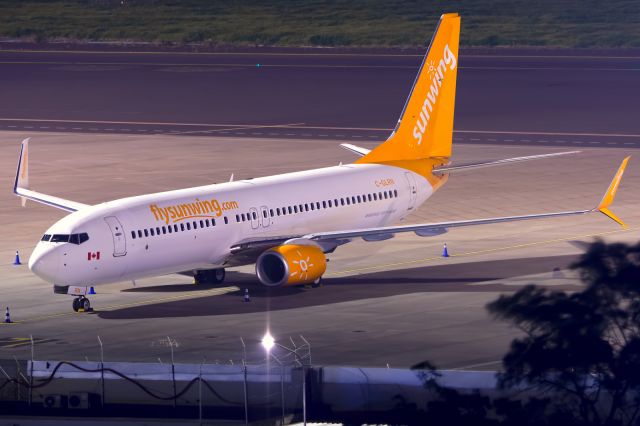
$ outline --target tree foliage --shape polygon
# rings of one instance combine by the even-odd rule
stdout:
[[[585,287],[582,291],[571,293],[555,291],[532,285],[527,286],[511,295],[504,295],[488,305],[489,311],[497,318],[510,321],[525,334],[512,342],[509,352],[503,358],[504,371],[498,376],[502,389],[527,389],[539,396],[548,396],[547,414],[559,415],[567,420],[574,419],[576,424],[603,425],[626,425],[637,424],[640,410],[640,245],[610,244],[598,241],[571,267],[578,270]]]

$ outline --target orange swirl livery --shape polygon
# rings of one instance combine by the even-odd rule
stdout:
[[[155,204],[150,205],[149,207],[154,216],[157,221],[164,221],[167,225],[171,222],[175,223],[186,219],[198,217],[218,217],[222,216],[223,211],[237,209],[240,205],[235,201],[220,202],[216,199],[206,200],[203,201],[197,198],[195,202],[178,204],[165,207],[160,207]]]

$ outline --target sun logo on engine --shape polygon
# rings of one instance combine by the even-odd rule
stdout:
[[[308,277],[308,270],[314,266],[310,261],[309,255],[306,259],[303,258],[302,253],[298,250],[296,250],[297,253],[300,259],[295,260],[291,263],[298,265],[300,271],[295,271],[291,272],[290,276],[293,277],[297,276],[299,274],[301,280],[306,280]]]

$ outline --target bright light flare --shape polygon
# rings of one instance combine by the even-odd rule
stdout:
[[[262,346],[269,352],[275,345],[275,340],[273,336],[267,330],[267,332],[264,336],[261,341]]]

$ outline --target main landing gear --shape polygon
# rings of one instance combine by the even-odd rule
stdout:
[[[72,305],[74,311],[77,312],[91,312],[92,310],[91,305],[89,299],[84,296],[81,296],[74,298]]]
[[[220,269],[202,270],[196,271],[194,275],[194,284],[198,285],[207,284],[215,284],[222,283],[226,277],[225,269],[219,268]]]

